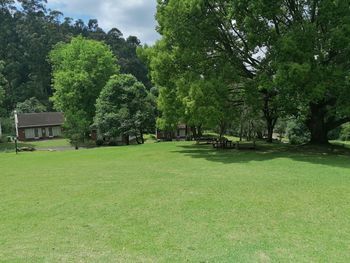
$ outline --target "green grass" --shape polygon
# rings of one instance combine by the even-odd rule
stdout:
[[[45,149],[54,148],[67,147],[71,147],[68,140],[66,139],[54,139],[52,140],[34,141],[22,142],[18,142],[18,147],[33,147],[37,149]],[[14,152],[15,150],[15,144],[12,142],[7,142],[5,143],[0,143],[0,152]]]
[[[347,148],[350,148],[350,141],[342,141],[338,140],[336,141],[332,141],[332,143],[339,146],[343,146]]]
[[[350,156],[340,151],[331,153],[327,150],[280,146],[260,147],[258,151],[216,151],[210,147],[181,142],[177,143],[159,143],[136,146],[61,152],[40,152],[15,154],[9,153],[0,153],[0,262],[350,262]]]
[[[51,140],[33,141],[25,143],[26,144],[30,145],[36,148],[40,148],[65,147],[72,147],[67,139],[53,139]]]

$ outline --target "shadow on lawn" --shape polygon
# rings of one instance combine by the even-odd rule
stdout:
[[[289,158],[297,161],[330,166],[339,167],[350,168],[350,149],[340,146],[330,145],[325,147],[317,146],[294,146],[279,144],[275,144],[271,145],[263,143],[259,143],[256,150],[217,150],[207,145],[188,145],[176,146],[180,149],[176,153],[181,153],[193,158],[203,158],[209,161],[218,162],[225,164],[238,163],[247,163],[253,161],[266,161],[279,158]]]

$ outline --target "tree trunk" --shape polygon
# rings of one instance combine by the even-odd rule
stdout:
[[[198,136],[201,137],[203,136],[202,126],[200,124],[198,127]]]
[[[141,144],[144,144],[145,143],[143,130],[140,130],[140,134]]]
[[[267,123],[267,133],[268,131],[267,137],[267,141],[268,143],[272,143],[273,142],[273,138],[274,126],[272,124],[271,120],[268,120]]]
[[[126,145],[130,145],[129,135],[124,135],[125,139],[125,141]]]
[[[259,131],[256,132],[257,139],[262,140],[263,138],[263,132]]]
[[[276,118],[270,118],[266,117],[267,131],[268,132],[267,137],[267,142],[269,143],[273,143],[273,137],[274,129],[278,119]]]
[[[191,129],[193,137],[193,138],[197,139],[198,137],[197,130],[195,126],[192,126]]]
[[[310,143],[313,144],[328,144],[328,130],[325,119],[326,114],[326,110],[324,105],[322,104],[311,104],[310,107],[310,117],[307,121],[307,126],[309,129],[311,134],[311,138]]]
[[[267,91],[264,95],[264,106],[263,110],[264,116],[266,120],[268,134],[267,139],[268,144],[273,142],[273,135],[274,129],[278,119],[277,109],[272,105],[270,103],[272,99],[273,99],[275,95],[273,94],[269,94]]]
[[[219,133],[220,131],[219,137],[220,135],[220,139],[223,138],[226,132],[226,123],[224,122],[220,122],[219,129],[220,129]]]

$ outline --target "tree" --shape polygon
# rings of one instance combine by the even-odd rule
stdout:
[[[177,48],[173,48],[164,38],[157,42],[155,46],[139,48],[138,54],[149,66],[152,81],[159,89],[158,107],[160,111],[160,117],[157,123],[159,128],[167,130],[174,130],[177,126],[179,122],[183,122],[192,127],[195,136],[201,136],[202,128],[210,128],[214,129],[218,128],[222,137],[238,110],[238,106],[243,103],[242,98],[244,94],[238,84],[239,80],[234,79],[235,73],[225,60],[218,58],[210,61],[206,60],[207,53],[199,51],[191,51],[197,54],[191,58],[191,61],[188,60],[188,55]]]
[[[3,74],[4,66],[4,62],[2,61],[0,61],[0,115],[4,114],[5,110],[4,104],[5,98],[5,92],[8,86],[8,82]]]
[[[16,107],[16,111],[19,113],[38,113],[47,111],[47,107],[40,102],[39,100],[34,97],[33,97],[21,103],[17,103]]]
[[[348,67],[350,58],[348,45],[350,37],[349,5],[347,1],[334,1],[330,0],[320,1],[307,0],[299,1],[262,1],[258,0],[248,1],[184,0],[158,1],[157,19],[159,23],[159,30],[170,53],[176,52],[186,56],[187,65],[182,70],[193,71],[197,70],[198,59],[208,65],[217,65],[210,61],[227,60],[235,73],[234,78],[240,77],[246,91],[250,91],[249,85],[253,84],[255,90],[259,91],[270,134],[278,117],[282,115],[303,115],[311,134],[311,143],[327,143],[327,132],[349,120],[350,113],[349,86],[349,72]],[[218,64],[216,71],[221,72],[223,68]]]
[[[79,139],[85,138],[89,133],[90,126],[93,122],[96,110],[95,106],[97,98],[111,76],[117,73],[119,69],[116,63],[116,59],[108,47],[103,43],[92,40],[87,40],[80,36],[66,44],[62,43],[58,44],[50,54],[50,59],[53,69],[53,83],[54,93],[52,100],[56,109],[64,112],[66,120],[66,131],[69,136],[76,133],[80,134]]]
[[[144,143],[143,133],[154,126],[155,116],[155,102],[153,97],[146,89],[144,85],[131,75],[122,75],[113,75],[101,92],[96,104],[96,109],[95,126],[97,127],[99,136],[113,140],[120,136],[135,136],[138,143]]]

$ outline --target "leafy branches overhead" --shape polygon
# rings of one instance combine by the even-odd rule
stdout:
[[[178,90],[175,79],[181,79],[190,72],[206,79],[223,79],[227,85],[240,84],[246,93],[259,94],[262,107],[267,123],[273,129],[278,117],[286,115],[303,116],[311,133],[311,141],[319,143],[327,143],[327,132],[349,120],[350,114],[349,86],[350,44],[350,5],[348,1],[336,1],[328,0],[322,1],[306,0],[300,1],[290,0],[266,1],[260,0],[246,1],[186,0],[182,1],[170,0],[168,1],[158,1],[157,19],[159,23],[159,31],[164,38],[149,53],[149,63],[153,80],[158,85],[163,84],[160,80],[162,69],[156,66],[161,57],[170,57],[176,62],[170,78],[176,90]],[[174,93],[169,84],[168,90]]]

